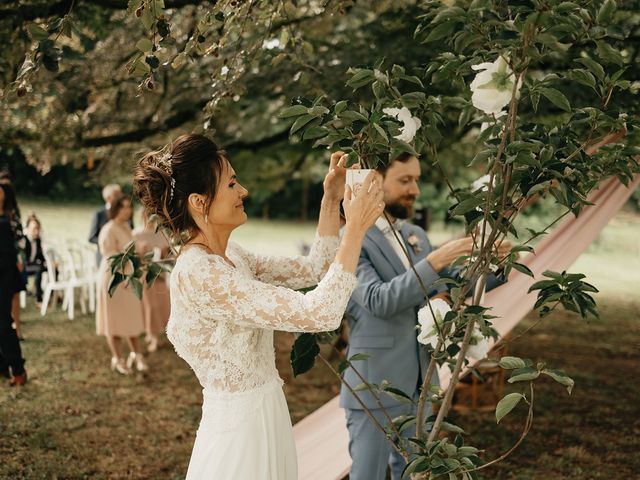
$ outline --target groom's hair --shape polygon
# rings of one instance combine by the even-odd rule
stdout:
[[[400,162],[405,163],[415,156],[407,152],[403,152],[395,158],[389,162],[385,164],[385,163],[380,162],[376,168],[376,170],[384,176],[385,176],[387,171],[391,166],[395,162]]]
[[[134,193],[140,200],[148,217],[156,215],[159,226],[168,228],[175,237],[186,243],[196,235],[199,230],[188,209],[188,196],[194,193],[201,194],[206,197],[205,211],[208,215],[211,204],[216,195],[220,178],[227,161],[225,154],[213,141],[202,135],[185,133],[161,149],[144,154],[136,166],[134,176]]]

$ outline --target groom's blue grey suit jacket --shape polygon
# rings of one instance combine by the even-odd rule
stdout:
[[[367,382],[377,384],[386,379],[395,387],[410,395],[415,391],[420,377],[420,384],[427,368],[427,351],[417,341],[417,311],[425,302],[421,287],[412,270],[406,268],[384,235],[377,227],[373,226],[365,236],[356,274],[358,283],[347,308],[350,331],[349,337],[348,358],[357,353],[369,354],[368,360],[354,362],[354,366]],[[441,276],[450,276],[448,271],[436,272],[425,258],[433,249],[424,230],[417,226],[406,223],[399,230],[413,264],[429,292],[429,297],[444,291],[444,287],[432,288],[428,287]],[[344,408],[359,409],[363,408],[343,384],[340,395],[340,406]],[[363,382],[350,367],[344,374],[345,381],[354,388]],[[380,408],[369,392],[359,391],[358,396],[368,408]],[[397,405],[397,401],[384,393],[380,398],[385,407]],[[406,241],[413,234],[418,240],[417,246],[420,251],[414,250]],[[488,281],[487,289],[501,283],[493,276]],[[438,384],[437,373],[432,377],[432,384]]]

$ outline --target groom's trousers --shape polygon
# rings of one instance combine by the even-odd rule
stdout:
[[[400,480],[402,472],[406,464],[403,457],[397,453],[383,433],[376,427],[364,410],[356,409],[345,409],[348,430],[350,438],[349,445],[349,451],[352,461],[352,465],[349,475],[349,480],[385,480],[387,466],[390,466],[392,480]],[[401,415],[415,414],[415,406],[403,404],[386,408],[388,415],[392,419]],[[374,409],[370,411],[378,422],[385,428],[388,424],[388,420],[381,409]],[[415,427],[405,429],[401,435],[405,438],[415,436]],[[430,416],[430,402],[427,402],[426,414]],[[417,391],[413,400],[417,402],[418,396]]]

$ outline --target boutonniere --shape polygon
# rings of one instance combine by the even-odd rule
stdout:
[[[416,235],[412,233],[407,239],[407,242],[411,247],[413,251],[416,255],[422,251],[422,249],[419,245],[420,241]]]

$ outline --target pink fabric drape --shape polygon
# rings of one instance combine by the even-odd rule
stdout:
[[[593,204],[584,208],[579,217],[568,216],[563,222],[537,244],[534,254],[529,255],[520,262],[526,265],[533,271],[535,279],[516,271],[511,273],[507,284],[486,293],[483,305],[491,308],[490,314],[500,317],[494,320],[494,327],[502,337],[508,333],[533,309],[537,296],[536,292],[527,293],[531,285],[542,279],[542,272],[549,270],[561,272],[568,269],[595,239],[611,219],[622,207],[640,183],[640,175],[637,175],[627,188],[616,178],[610,178],[588,197]],[[441,386],[446,389],[450,381],[451,373],[446,365],[439,371]]]

